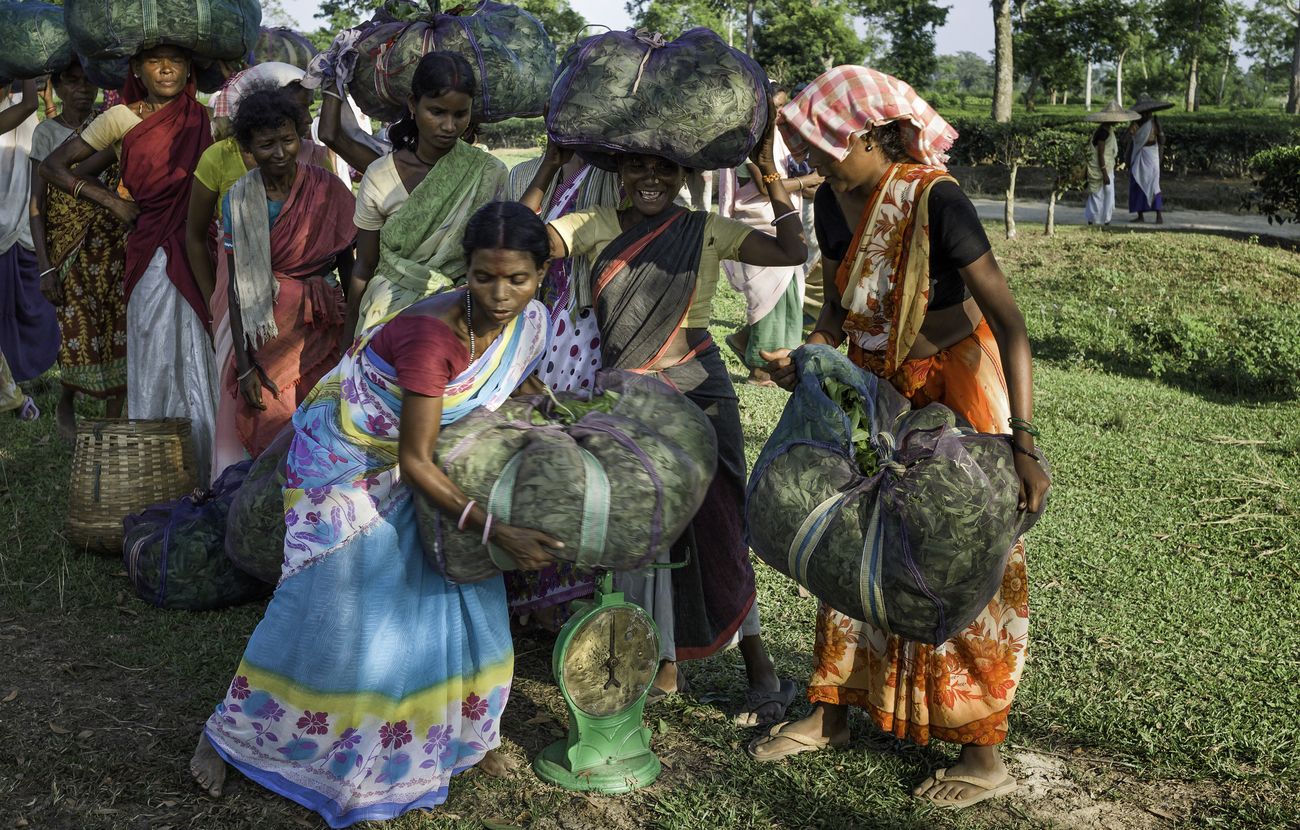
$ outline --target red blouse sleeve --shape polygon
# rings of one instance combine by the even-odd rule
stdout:
[[[448,325],[438,318],[421,314],[401,314],[387,323],[371,344],[371,349],[395,369],[399,386],[404,390],[431,397],[441,397],[448,383],[469,366],[468,350]]]

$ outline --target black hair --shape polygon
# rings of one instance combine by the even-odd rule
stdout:
[[[780,93],[784,92],[789,96],[791,93],[791,88],[787,83],[773,80],[768,80],[768,92],[770,97],[774,98]]]
[[[470,63],[460,54],[435,50],[424,55],[417,66],[411,82],[411,95],[417,102],[424,97],[439,97],[450,92],[461,92],[473,99],[477,94],[477,86]],[[418,142],[418,129],[412,113],[408,110],[399,121],[392,125],[388,132],[389,141],[397,149],[414,149]]]
[[[297,132],[300,106],[289,88],[271,82],[257,85],[240,97],[232,122],[232,131],[241,147],[248,148],[255,132],[276,129],[287,123]]]
[[[50,80],[52,85],[56,87],[63,83],[63,75],[74,67],[82,71],[83,77],[87,76],[83,65],[80,58],[75,58],[70,64],[50,73]]]
[[[870,137],[881,149],[888,160],[892,162],[904,162],[912,160],[903,136],[901,121],[893,121],[886,124],[875,127],[871,130]]]
[[[496,201],[485,205],[473,214],[465,228],[462,244],[466,260],[470,260],[476,250],[504,249],[519,251],[530,254],[538,268],[550,258],[550,241],[547,227],[537,214],[519,202],[509,201]]]

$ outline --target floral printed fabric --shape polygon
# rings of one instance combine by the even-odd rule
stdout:
[[[124,291],[125,250],[125,229],[110,212],[90,203],[73,201],[69,195],[51,186],[47,202],[47,239],[52,264],[60,267],[64,303],[56,308],[61,335],[58,359],[63,385],[95,397],[107,397],[126,392],[126,305]],[[116,188],[117,169],[114,165],[104,176],[105,186],[111,190]]]
[[[394,817],[409,810],[443,803],[451,776],[474,765],[499,742],[499,720],[508,700],[514,661],[504,586],[500,577],[464,586],[447,583],[427,564],[419,539],[411,491],[402,484],[395,464],[402,395],[391,369],[367,348],[378,326],[350,348],[339,366],[319,384],[294,419],[296,433],[287,466],[285,568],[281,581],[247,647],[225,697],[208,720],[205,733],[220,755],[250,779],[319,813],[333,827]],[[444,398],[443,423],[458,419],[477,406],[498,407],[538,363],[546,345],[546,309],[535,301],[476,362],[450,384]]]
[[[920,330],[928,304],[930,285],[930,259],[928,199],[929,189],[938,181],[954,181],[943,170],[922,165],[893,164],[875,189],[848,250],[854,254],[845,257],[836,276],[842,306],[849,312],[843,325],[850,342],[850,357],[874,373],[887,377],[893,374],[905,359]]]
[[[1008,713],[1023,669],[1028,639],[1028,589],[1023,541],[1018,541],[1009,559],[998,595],[966,630],[939,646],[908,641],[841,614],[822,604],[818,612],[813,675],[809,689],[810,701],[865,707],[881,730],[925,745],[932,738],[963,744],[993,745],[1006,739]],[[982,432],[1000,433],[1011,414],[997,344],[985,321],[970,337],[930,358],[907,362],[890,381],[919,408],[935,401],[948,406]]]

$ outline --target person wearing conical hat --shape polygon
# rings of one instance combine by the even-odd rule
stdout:
[[[1085,116],[1085,120],[1099,124],[1091,138],[1087,155],[1087,195],[1084,211],[1087,224],[1109,225],[1112,218],[1115,200],[1114,181],[1115,164],[1118,150],[1114,129],[1115,123],[1125,123],[1140,118],[1137,113],[1125,109],[1116,101],[1112,101],[1101,111]]]
[[[1129,212],[1137,215],[1132,221],[1143,222],[1145,212],[1155,211],[1157,224],[1163,224],[1163,203],[1160,178],[1164,142],[1163,133],[1154,112],[1172,107],[1172,103],[1156,100],[1144,94],[1139,96],[1132,109],[1141,118],[1130,128],[1129,171]]]

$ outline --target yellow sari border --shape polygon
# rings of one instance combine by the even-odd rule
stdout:
[[[260,668],[241,659],[236,675],[245,677],[252,688],[266,691],[285,707],[322,711],[359,711],[391,721],[406,720],[427,720],[429,712],[440,712],[453,704],[460,705],[467,690],[484,696],[497,686],[509,687],[513,676],[514,663],[512,652],[502,661],[483,667],[472,675],[456,676],[398,699],[381,692],[342,691],[332,692],[315,689],[298,683],[268,669]]]

